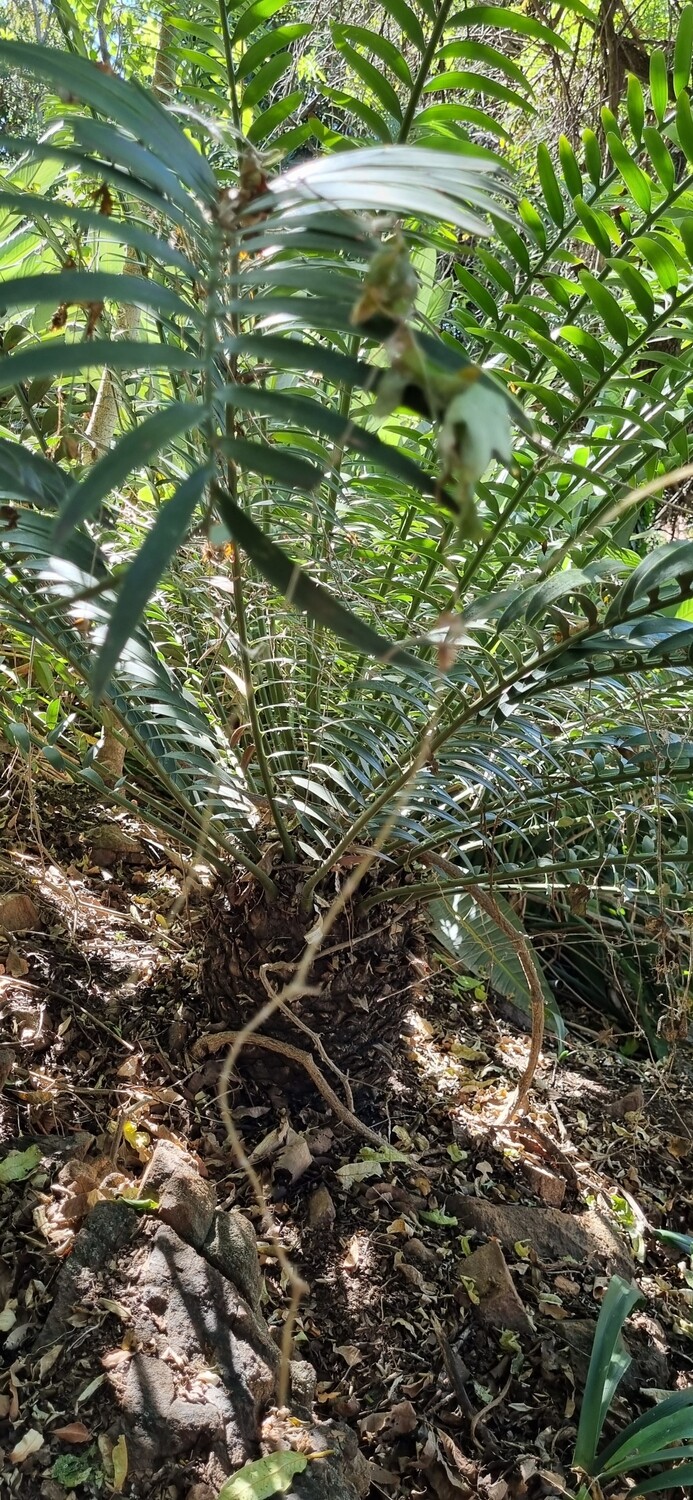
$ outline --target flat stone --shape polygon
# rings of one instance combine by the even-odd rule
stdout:
[[[475,1251],[461,1263],[459,1269],[464,1281],[473,1281],[478,1303],[467,1294],[466,1289],[459,1288],[464,1302],[479,1321],[497,1329],[507,1328],[522,1333],[532,1332],[532,1325],[516,1289],[498,1240],[492,1239]]]
[[[579,1264],[602,1267],[629,1278],[634,1270],[632,1260],[616,1232],[604,1215],[592,1207],[578,1215],[572,1215],[555,1208],[509,1204],[497,1204],[472,1196],[453,1194],[447,1198],[448,1211],[456,1216],[462,1230],[474,1229],[485,1236],[497,1238],[506,1249],[512,1249],[518,1241],[528,1242],[541,1262],[573,1261]]]
[[[313,1232],[329,1230],[333,1225],[336,1217],[336,1211],[334,1203],[326,1186],[320,1185],[311,1195],[308,1201],[308,1225]]]
[[[169,1141],[158,1141],[140,1184],[140,1197],[153,1197],[159,1202],[159,1219],[171,1226],[182,1239],[199,1249],[207,1238],[213,1222],[216,1204],[216,1195],[213,1185],[201,1177],[192,1159],[181,1149]]]
[[[37,907],[31,897],[21,892],[12,892],[0,897],[0,928],[9,933],[16,933],[36,929],[41,926],[41,921]]]
[[[636,1330],[629,1330],[623,1337],[627,1352],[632,1355],[632,1363],[624,1374],[620,1388],[623,1392],[636,1394],[644,1385],[666,1390],[670,1382],[670,1373],[662,1336],[662,1347],[657,1347],[651,1330],[643,1330],[644,1338],[638,1335]],[[585,1383],[597,1324],[595,1319],[569,1319],[562,1323],[553,1340],[555,1347],[567,1346],[570,1361],[578,1386],[583,1387]]]
[[[531,1189],[547,1207],[560,1208],[565,1198],[566,1183],[563,1177],[534,1162],[526,1161],[522,1164],[523,1172]]]

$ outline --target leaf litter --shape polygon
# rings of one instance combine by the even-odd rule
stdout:
[[[484,1500],[529,1500],[568,1485],[572,1433],[598,1306],[609,1276],[608,1254],[574,1258],[559,1235],[550,1255],[542,1237],[550,1210],[533,1189],[528,1163],[561,1178],[566,1186],[562,1217],[579,1228],[593,1208],[608,1222],[648,1302],[627,1328],[635,1375],[624,1392],[624,1413],[647,1409],[652,1393],[693,1381],[692,1191],[681,1171],[693,1155],[690,1055],[682,1044],[668,1070],[621,1054],[609,1033],[585,1038],[591,1018],[576,1014],[568,1058],[559,1066],[549,1043],[525,1130],[490,1134],[489,1121],[511,1092],[525,1052],[522,1023],[477,986],[462,997],[451,993],[447,973],[432,973],[395,1033],[374,1044],[387,1054],[387,1083],[374,1089],[352,1072],[358,1115],[392,1138],[387,1153],[364,1147],[327,1109],[308,1081],[263,1058],[261,1070],[240,1068],[231,1097],[248,1153],[253,1154],[288,1251],[310,1289],[299,1310],[296,1350],[317,1369],[317,1409],[352,1425],[370,1464],[374,1492],[401,1499],[429,1494],[448,1500],[477,1493]],[[201,982],[207,898],[197,896],[174,914],[181,872],[160,856],[155,864],[92,866],[82,831],[96,811],[57,779],[44,787],[43,841],[53,863],[46,881],[28,828],[15,824],[9,853],[42,917],[40,927],[14,935],[3,960],[0,1044],[0,1338],[5,1360],[0,1386],[0,1446],[13,1475],[11,1493],[33,1499],[47,1480],[87,1497],[129,1492],[134,1476],[108,1372],[130,1365],[126,1311],[116,1294],[74,1311],[69,1346],[36,1344],[51,1309],[54,1275],[95,1203],[137,1198],[141,1172],[158,1140],[183,1143],[224,1198],[242,1208],[258,1228],[268,1322],[281,1325],[288,1293],[247,1187],[228,1150],[215,1097],[221,1060],[196,1063],[194,1041],[224,1023],[206,1001]],[[519,1334],[487,1317],[464,1264],[488,1238],[488,1229],[461,1218],[459,1204],[506,1213],[526,1205],[537,1231],[502,1242],[508,1274],[536,1332]],[[335,1215],[312,1231],[307,1204],[321,1186],[327,1189]],[[264,1470],[245,1470],[245,1489],[227,1490],[226,1500],[259,1500]],[[298,1475],[303,1454],[273,1455],[280,1480]],[[190,1483],[204,1479],[204,1455],[187,1468]],[[18,1327],[28,1334],[14,1349],[9,1341]],[[357,1005],[358,1029],[368,1023]]]

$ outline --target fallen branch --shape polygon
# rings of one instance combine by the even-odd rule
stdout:
[[[388,1151],[389,1147],[384,1138],[361,1121],[338,1097],[309,1053],[289,1043],[255,1032],[245,1041],[244,1046],[255,1046],[281,1055],[303,1068],[334,1114],[355,1132],[380,1149]],[[203,1047],[211,1053],[236,1044],[241,1033],[234,1031],[225,1031],[211,1034],[200,1039],[194,1050],[197,1057]]]

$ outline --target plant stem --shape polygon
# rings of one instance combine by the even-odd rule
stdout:
[[[412,88],[398,136],[398,142],[401,144],[407,141],[424,86],[428,79],[433,59],[452,7],[452,0],[442,0],[431,34]]]
[[[218,5],[227,73],[229,96],[234,127],[237,137],[237,143],[240,147],[242,135],[241,118],[238,97],[232,43],[225,0],[218,0]]]

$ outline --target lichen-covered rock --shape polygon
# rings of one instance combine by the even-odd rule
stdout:
[[[180,1148],[170,1141],[162,1140],[157,1143],[151,1159],[141,1179],[140,1192],[142,1198],[152,1198],[158,1202],[159,1218],[172,1227],[181,1238],[199,1249],[209,1233],[215,1215],[216,1197],[213,1185],[200,1176],[192,1159]]]

